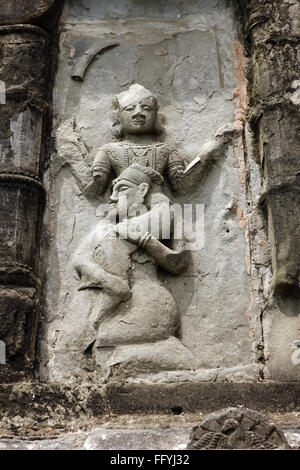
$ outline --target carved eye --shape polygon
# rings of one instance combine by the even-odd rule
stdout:
[[[150,111],[152,108],[151,107],[147,105],[143,105],[142,108],[147,111]]]
[[[121,192],[126,190],[129,189],[127,186],[123,186],[119,188],[118,191]]]
[[[123,109],[126,111],[130,111],[134,110],[134,106],[127,106],[127,107]]]

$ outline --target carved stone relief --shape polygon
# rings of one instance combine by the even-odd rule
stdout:
[[[65,34],[55,93],[56,141],[57,153],[49,173],[51,199],[47,224],[54,236],[47,251],[50,255],[46,287],[44,291],[44,310],[49,322],[42,333],[49,344],[41,344],[41,378],[54,381],[73,380],[80,376],[108,378],[123,374],[136,380],[173,381],[226,380],[227,375],[236,380],[257,380],[258,370],[252,355],[247,313],[249,298],[246,267],[244,263],[244,233],[240,220],[243,202],[239,168],[241,133],[241,123],[235,119],[233,103],[234,77],[226,59],[231,53],[223,47],[224,63],[218,62],[220,43],[214,32],[217,16],[210,18],[211,25],[204,27],[201,14],[177,37],[177,26],[164,17],[156,20],[160,33],[152,31],[141,36],[141,25],[134,21],[127,33],[111,38],[105,29],[92,34],[93,39],[87,40],[81,27]],[[188,233],[174,238],[175,224],[188,225],[174,216],[175,207],[185,208],[185,204],[205,206],[205,248],[190,249]],[[164,238],[160,226],[154,235],[148,222],[155,216],[169,222],[171,236]],[[122,193],[128,195],[128,215],[119,220]],[[243,281],[244,292],[233,283],[232,276]],[[189,48],[199,40],[206,44],[206,49]],[[81,68],[80,81],[71,78],[81,63]],[[232,289],[239,300],[232,311]],[[233,21],[226,7],[223,12],[229,25]],[[139,204],[146,208],[142,215],[135,214]],[[230,41],[229,27],[223,35],[225,43]],[[184,81],[188,76],[191,83],[185,87]],[[102,208],[110,202],[107,214]],[[153,65],[153,71],[149,67],[146,56]],[[195,232],[194,221],[188,229]],[[67,66],[67,52],[72,59]],[[221,107],[224,113],[215,112]]]
[[[219,411],[210,415],[198,426],[194,427],[190,437],[188,448],[196,450],[237,449],[250,449],[254,450],[275,449],[290,449],[289,445],[282,431],[270,420],[263,415],[253,410],[241,407],[242,408],[231,408]]]
[[[109,212],[85,238],[72,256],[74,268],[79,280],[78,292],[87,289],[99,290],[98,308],[87,319],[90,343],[85,345],[85,350],[94,351],[95,361],[101,365],[107,376],[111,373],[109,366],[117,365],[135,370],[156,372],[161,370],[196,369],[200,361],[175,337],[180,327],[180,317],[174,297],[159,281],[155,272],[155,263],[174,275],[181,275],[188,267],[188,254],[182,239],[174,240],[174,214],[171,201],[163,191],[164,176],[173,191],[189,192],[199,183],[211,160],[221,155],[226,149],[235,132],[239,131],[233,124],[223,126],[216,134],[215,139],[205,144],[196,158],[185,168],[184,160],[173,144],[158,141],[157,136],[162,133],[158,110],[158,100],[148,89],[135,83],[127,90],[116,96],[113,101],[116,113],[112,131],[123,141],[107,144],[98,150],[90,168],[84,157],[88,154],[81,139],[74,131],[74,120],[68,121],[58,129],[57,136],[59,155],[69,167],[83,193],[90,199],[102,194],[114,176]],[[57,347],[65,349],[65,338],[62,333]],[[164,224],[170,229],[170,236],[164,235]],[[126,203],[126,213],[122,214],[122,204]],[[73,343],[78,334],[72,333]],[[155,237],[151,229],[158,229]],[[140,257],[144,258],[142,268],[140,264]],[[183,224],[183,219],[175,222]],[[157,220],[159,227],[154,226]]]
[[[14,435],[45,429],[45,421],[56,423],[76,419],[88,420],[104,413],[205,411],[233,402],[275,411],[297,409],[297,382],[300,378],[299,213],[299,4],[294,0],[280,2],[264,0],[210,1],[59,0],[6,2],[0,13],[0,366],[2,426]],[[191,448],[287,448],[287,444],[278,427],[255,412],[240,408],[211,415],[192,431]],[[200,212],[186,217],[185,207],[201,208]],[[199,220],[204,233],[194,242]],[[58,32],[55,26],[63,8]],[[54,90],[52,81],[58,64]],[[233,16],[235,5],[240,16]]]

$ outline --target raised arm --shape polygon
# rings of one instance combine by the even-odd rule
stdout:
[[[78,187],[87,198],[94,198],[100,195],[104,192],[107,183],[106,179],[106,175],[101,176],[99,172],[94,175],[92,168],[88,162],[88,153],[79,130],[77,127],[75,119],[72,118],[61,125],[57,131],[56,138],[57,151],[61,166],[68,166],[77,183]]]
[[[214,138],[203,145],[195,159],[192,160],[191,163],[186,166],[182,179],[182,183],[180,189],[187,190],[199,183],[211,163],[221,157],[225,152],[228,146],[232,141],[234,136],[241,132],[241,128],[236,127],[233,123],[229,123],[217,130]]]
[[[170,184],[173,190],[177,191],[180,187],[183,178],[185,166],[184,160],[176,148],[171,148],[169,152],[168,158],[166,164],[165,173]]]

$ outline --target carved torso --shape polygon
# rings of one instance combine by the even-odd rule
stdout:
[[[142,145],[136,145],[126,142],[121,143],[117,142],[104,145],[96,156],[92,167],[108,175],[112,174],[117,177],[123,170],[127,168],[133,163],[138,163],[146,167],[150,167],[156,170],[168,180],[173,189],[177,189],[180,177],[184,169],[185,165],[183,160],[175,147],[167,143],[161,143]]]

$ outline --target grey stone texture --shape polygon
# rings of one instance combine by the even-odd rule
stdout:
[[[190,387],[204,386],[204,406],[218,408],[229,386],[243,391],[251,402],[257,380],[283,382],[283,406],[298,407],[296,392],[300,372],[299,343],[299,205],[298,196],[299,112],[299,3],[294,0],[259,0],[230,2],[218,1],[156,2],[154,9],[153,2],[72,0],[65,2],[60,24],[59,60],[54,89],[54,114],[51,109],[52,79],[56,62],[55,27],[63,2],[33,2],[26,0],[17,3],[9,2],[0,14],[1,78],[6,84],[6,103],[0,105],[1,260],[0,265],[0,339],[6,343],[8,363],[0,368],[1,382],[8,382],[32,377],[36,338],[39,328],[36,378],[45,382],[103,383],[103,375],[89,348],[90,331],[83,328],[85,319],[98,302],[97,293],[90,291],[79,296],[70,258],[80,242],[97,224],[99,203],[108,200],[109,190],[100,198],[86,198],[61,154],[59,139],[53,149],[58,127],[73,119],[86,160],[90,169],[98,148],[111,141],[111,103],[113,96],[139,82],[158,95],[167,141],[175,142],[187,165],[195,157],[203,144],[212,139],[220,126],[234,121],[242,133],[236,134],[228,149],[213,163],[195,190],[173,193],[166,187],[166,194],[174,201],[182,204],[191,202],[205,204],[205,242],[203,250],[192,252],[188,270],[177,278],[159,269],[159,281],[175,298],[180,314],[180,328],[176,334],[197,359],[198,365],[191,370],[152,371],[150,375],[131,373],[129,378],[117,367],[111,380],[119,384],[125,381],[137,382],[137,389],[119,402],[113,400],[115,409],[135,411],[142,396],[151,409],[144,385],[161,387],[159,395],[164,397],[162,405],[154,400],[153,406],[165,409],[190,392]],[[73,348],[68,348],[68,357],[56,347],[64,340],[63,333],[74,333],[82,335]],[[148,259],[139,258],[135,261],[143,278],[143,266],[154,268]],[[96,394],[97,406],[102,407],[101,397],[107,393],[114,397],[113,387]],[[85,69],[80,81],[71,78],[84,62]],[[202,406],[200,398],[192,399],[189,406]],[[269,406],[280,406],[278,399],[271,396]],[[207,393],[219,394],[219,398],[208,399]],[[14,390],[7,389],[8,396],[14,396]],[[44,389],[42,401],[48,400]],[[173,390],[170,396],[162,390]],[[38,328],[38,313],[42,313]]]
[[[297,81],[299,74],[299,4],[292,1],[284,1],[281,6],[278,2],[253,2],[253,7],[247,25],[253,50],[249,64],[249,120],[255,130],[258,146],[256,157],[261,164],[264,189],[263,198],[268,210],[268,230],[271,249],[273,276],[271,290],[280,295],[286,294],[299,296],[299,262],[297,209],[298,205],[298,156],[300,147],[299,134],[299,117],[297,99]],[[259,18],[260,27],[254,27],[257,18]]]
[[[143,7],[122,1],[115,5],[108,2],[66,3],[61,20],[60,59],[54,90],[54,135],[57,128],[75,117],[76,130],[86,149],[86,159],[91,165],[99,148],[112,141],[111,128],[112,98],[133,83],[139,83],[151,90],[158,98],[161,112],[165,117],[164,127],[167,141],[174,143],[187,164],[199,153],[200,148],[214,136],[218,128],[234,121],[241,125],[236,109],[241,100],[235,98],[237,84],[234,65],[234,46],[238,34],[232,8],[224,2],[187,2],[179,8],[168,2],[159,2],[155,6],[147,2]],[[159,271],[159,279],[173,295],[179,308],[180,322],[179,338],[198,360],[197,373],[183,375],[170,373],[150,378],[155,381],[206,380],[209,375],[220,380],[255,381],[259,378],[259,367],[256,363],[255,348],[260,339],[260,328],[255,333],[248,319],[252,293],[249,281],[249,256],[247,243],[246,196],[243,178],[244,164],[242,136],[236,135],[229,147],[216,159],[194,191],[164,192],[176,203],[205,204],[204,248],[191,252],[188,270],[180,276],[173,276]],[[43,317],[47,320],[41,323],[39,378],[44,381],[75,381],[82,377],[94,381],[95,367],[91,355],[81,353],[88,345],[88,331],[66,353],[60,352],[65,331],[80,330],[93,305],[98,305],[96,292],[78,292],[71,265],[72,255],[81,241],[97,223],[97,206],[109,198],[109,191],[101,198],[86,198],[76,184],[71,168],[63,158],[64,149],[57,139],[57,154],[45,178],[50,196],[44,220],[44,241],[49,233],[49,244],[43,246],[44,262],[47,257],[43,298]],[[113,41],[120,45],[102,51],[88,64],[82,83],[71,78],[74,67],[86,51]],[[68,353],[71,365],[66,365]],[[141,261],[139,269],[144,277]],[[150,296],[145,292],[145,303]]]
[[[188,443],[191,426],[184,429],[181,426],[168,429],[158,430],[147,429],[137,430],[118,429],[96,428],[89,432],[67,433],[58,438],[50,439],[41,439],[37,440],[33,439],[8,438],[0,438],[0,450],[114,450],[118,451],[127,450],[173,450],[184,451]],[[292,449],[299,449],[300,439],[300,435],[299,430],[289,430],[283,432]],[[120,454],[120,458],[125,457]]]
[[[249,222],[252,259],[254,266],[262,280],[260,289],[265,300],[262,302],[260,315],[262,322],[261,360],[265,365],[263,374],[266,380],[299,380],[299,360],[295,349],[299,336],[299,242],[298,185],[297,180],[299,160],[299,112],[297,98],[299,67],[299,2],[287,1],[280,2],[267,2],[261,1],[239,2],[245,18],[246,48],[249,57],[247,66],[248,92],[248,104],[247,119],[252,133],[252,144],[246,143],[249,161],[253,158],[261,167],[261,184],[260,195],[256,208],[251,201],[252,208]],[[248,181],[249,199],[253,201],[257,196],[257,186],[252,182],[256,175],[250,170]],[[266,233],[270,252],[259,249],[259,245],[267,247]],[[269,272],[271,266],[272,272],[271,283]],[[270,282],[269,288],[266,292],[266,285]]]
[[[260,450],[267,449],[289,449],[288,443],[282,431],[271,421],[264,416],[252,410],[241,407],[239,408],[232,408],[219,411],[210,415],[197,426],[193,428],[188,445],[189,449],[197,450],[236,449]]]
[[[50,419],[46,420],[42,415],[40,420],[34,420],[30,417],[23,419],[19,416],[0,420],[0,450],[65,450],[69,449],[92,450],[174,450],[183,451],[187,449],[191,433],[196,426],[207,423],[212,427],[214,417],[218,417],[221,422],[225,413],[222,411],[208,415],[200,412],[189,413],[183,412],[179,414],[141,414],[116,416],[111,414],[105,415],[101,418],[90,420],[88,427],[83,417],[78,420],[64,421],[64,426],[56,424]],[[283,414],[277,413],[262,415],[252,410],[247,410],[250,416],[255,417],[254,422],[250,419],[245,420],[244,427],[257,426],[258,417],[263,424],[256,431],[268,430],[277,428],[281,437],[281,445],[284,441],[283,435],[292,449],[298,449],[300,442],[299,424],[296,412]],[[258,439],[254,438],[250,440],[257,443]],[[244,409],[239,407],[240,414]],[[271,428],[268,423],[272,423]],[[235,438],[235,443],[239,442]]]
[[[41,439],[37,440],[31,439],[9,438],[11,439],[0,438],[0,450],[115,450],[119,451],[126,450],[173,450],[184,451],[187,447],[191,426],[170,427],[170,429],[143,429],[133,430],[123,429],[108,429],[104,427],[95,428],[89,432],[80,431],[76,433],[68,433],[64,434],[60,437],[52,439]],[[292,449],[299,449],[300,439],[300,435],[299,430],[285,430],[284,434]]]
[[[18,2],[10,1],[6,2],[1,10],[0,17],[0,25],[9,25],[28,24],[41,26],[47,30],[53,30],[57,22],[63,3],[59,0],[19,0]]]

